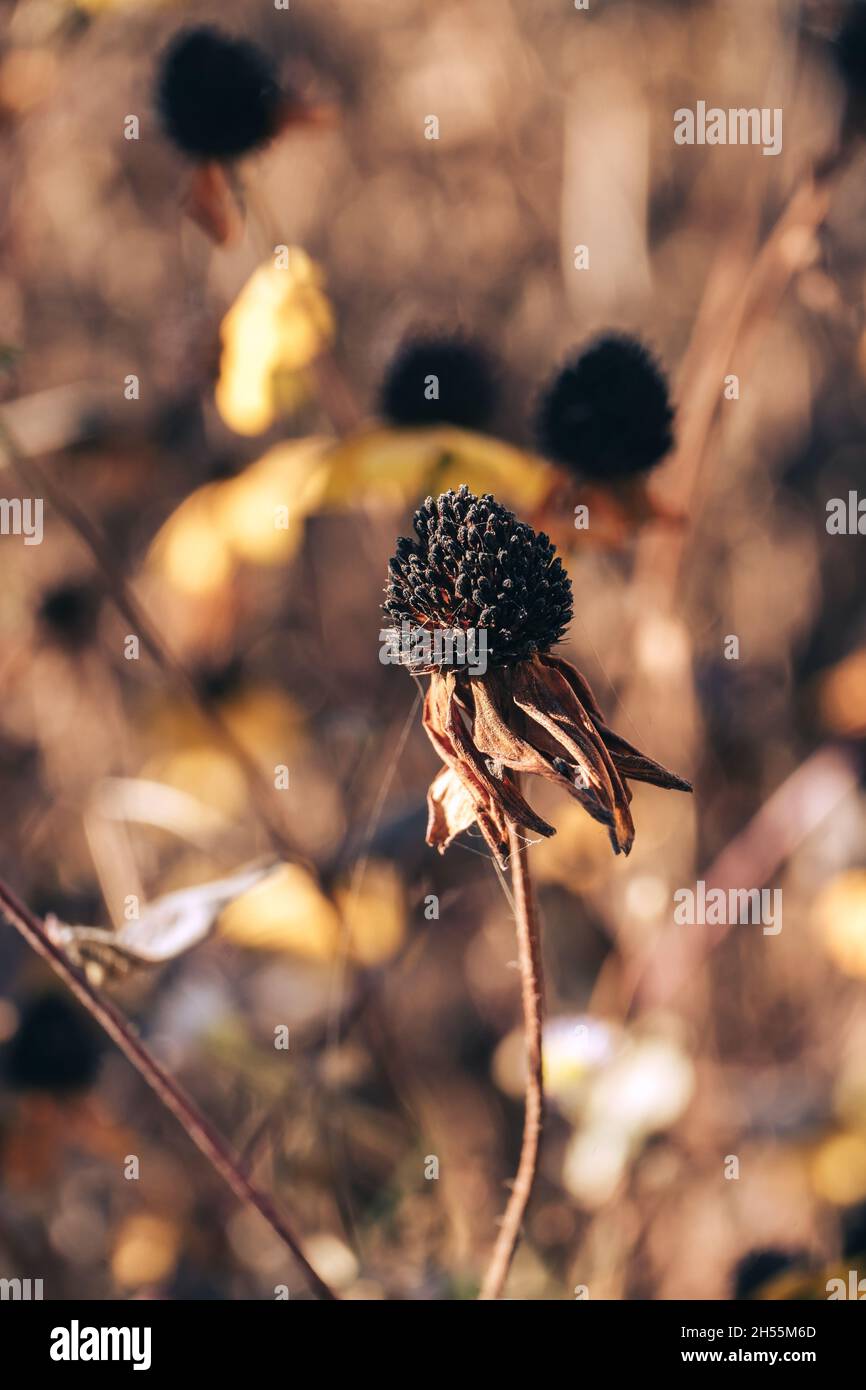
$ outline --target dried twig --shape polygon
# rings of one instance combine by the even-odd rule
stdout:
[[[100,996],[81,972],[75,968],[47,934],[44,924],[0,878],[0,911],[40,956],[46,961],[83,1006],[121,1050],[167,1109],[175,1116],[189,1137],[239,1199],[255,1208],[295,1257],[312,1292],[320,1299],[336,1300],[337,1296],[310,1264],[296,1235],[270,1198],[254,1185],[224,1139],[135,1034],[129,1023],[111,1002]]]

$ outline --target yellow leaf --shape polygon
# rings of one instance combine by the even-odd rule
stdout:
[[[838,1206],[844,1206],[862,1201],[866,1194],[866,1138],[858,1134],[842,1132],[831,1136],[822,1143],[812,1159],[812,1180],[814,1188],[820,1197]]]
[[[303,372],[333,339],[335,315],[321,287],[322,278],[320,270],[301,248],[291,247],[285,267],[270,260],[256,269],[224,318],[221,331],[223,349],[215,398],[218,411],[228,426],[240,434],[255,435],[267,429],[279,415],[293,409],[304,399],[307,389]]]
[[[329,455],[330,475],[322,504],[341,507],[376,498],[397,504],[414,502],[429,494],[434,495],[465,483],[475,493],[489,492],[521,513],[536,506],[549,489],[551,475],[548,466],[536,456],[488,436],[448,426],[426,429],[395,429],[385,426],[374,426],[360,431],[334,447]]]
[[[268,879],[228,906],[221,918],[220,936],[246,948],[273,951],[286,951],[320,961],[332,959],[340,940],[340,919],[334,907],[324,896],[309,873],[299,865],[285,864]]]
[[[343,919],[344,928],[352,955],[365,965],[376,965],[389,959],[401,945],[405,932],[405,904],[401,880],[395,869],[387,863],[370,861],[358,886],[353,888],[350,884],[336,889],[335,898]]]
[[[828,956],[845,974],[857,978],[866,978],[866,870],[858,869],[842,873],[825,885],[816,899],[813,909],[813,919]]]
[[[116,1283],[124,1288],[132,1289],[161,1282],[169,1276],[175,1267],[180,1246],[179,1234],[173,1223],[154,1215],[135,1215],[126,1219],[118,1233],[111,1259],[112,1274]]]
[[[178,590],[191,595],[204,595],[219,590],[231,577],[234,565],[230,550],[216,526],[215,505],[220,484],[208,484],[187,497],[162,526],[151,547],[148,562]]]
[[[285,563],[296,551],[303,535],[303,520],[317,505],[327,482],[327,467],[322,458],[326,441],[314,437],[278,444],[237,476],[220,484],[213,500],[213,520],[222,541],[238,559],[265,565]]]

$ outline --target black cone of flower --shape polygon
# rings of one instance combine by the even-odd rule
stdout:
[[[624,335],[603,336],[565,364],[543,395],[536,419],[537,442],[543,454],[592,481],[613,482],[649,472],[673,446],[673,414],[666,377],[647,349],[637,340]]]
[[[436,499],[428,498],[414,516],[415,539],[402,538],[390,565],[390,578],[384,610],[397,626],[404,621],[419,627],[487,630],[489,664],[502,665],[529,658],[536,650],[547,650],[560,640],[572,616],[571,582],[546,534],[537,534],[488,494],[477,498],[464,485],[458,492],[450,491]]]
[[[99,1037],[84,1012],[60,994],[48,993],[30,1000],[23,1010],[18,1028],[0,1054],[3,1079],[11,1090],[22,1092],[42,1092],[69,1094],[86,1090],[94,1081],[98,1071],[101,1052]]]
[[[608,728],[588,683],[571,664],[551,653],[572,616],[572,585],[551,543],[486,494],[478,499],[465,486],[425,501],[414,516],[415,538],[402,538],[390,563],[384,610],[395,631],[425,635],[471,631],[485,639],[485,663],[465,664],[455,644],[441,660],[430,642],[427,664],[416,667],[430,676],[423,712],[423,725],[444,766],[429,789],[427,842],[443,853],[459,833],[477,825],[500,864],[507,860],[510,826],[550,837],[555,830],[531,809],[518,788],[517,774],[538,774],[567,792],[607,829],[615,852],[629,853],[634,835],[627,778],[673,789],[691,791],[689,784],[653,761]]]
[[[450,425],[472,430],[482,430],[489,424],[498,398],[498,384],[494,367],[488,355],[476,344],[466,337],[412,337],[401,347],[388,367],[381,391],[381,412],[391,424],[401,427]]]
[[[283,97],[274,66],[268,54],[245,39],[231,37],[208,25],[180,31],[161,57],[156,88],[156,105],[166,134],[183,153],[196,160],[219,160],[239,157],[267,143],[278,131]]]

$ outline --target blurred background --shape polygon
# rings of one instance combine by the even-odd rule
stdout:
[[[0,536],[0,873],[39,914],[124,931],[125,904],[220,878],[261,855],[278,854],[285,867],[226,909],[209,939],[158,968],[106,974],[102,984],[295,1221],[313,1264],[349,1299],[473,1298],[520,1151],[523,1077],[514,921],[483,840],[466,835],[442,859],[424,845],[426,787],[437,770],[409,675],[378,660],[386,563],[424,494],[467,481],[534,519],[553,473],[531,450],[534,401],[565,355],[603,328],[638,333],[670,371],[684,427],[707,372],[716,414],[659,472],[690,512],[685,529],[632,520],[614,545],[568,525],[580,484],[545,525],[559,541],[575,587],[575,617],[562,651],[588,678],[614,728],[696,784],[693,799],[635,786],[636,847],[624,862],[580,808],[534,786],[530,797],[558,834],[532,850],[544,924],[548,1117],[541,1173],[507,1291],[512,1299],[825,1297],[828,1278],[866,1267],[866,809],[859,754],[866,725],[864,537],[827,534],[827,503],[863,486],[866,419],[866,152],[854,139],[822,219],[790,249],[778,298],[743,315],[728,342],[729,311],[799,183],[836,143],[846,99],[829,48],[842,6],[744,0],[569,4],[567,0],[389,0],[213,4],[6,0],[0,7],[0,413],[3,497],[44,497],[44,543]],[[0,930],[0,1277],[43,1277],[46,1299],[308,1297],[289,1255],[257,1215],[240,1208],[148,1089],[9,926]],[[192,166],[162,134],[152,98],[159,51],[181,25],[212,21],[263,45],[293,88],[339,112],[331,125],[294,128],[229,171],[241,232],[218,247],[185,212]],[[378,423],[380,382],[407,333],[462,331],[499,362],[501,403],[482,435],[437,436]],[[697,103],[784,109],[783,151],[674,145],[673,112]],[[675,925],[672,894],[698,880],[782,890],[783,930]]]

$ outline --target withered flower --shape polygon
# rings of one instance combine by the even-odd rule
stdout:
[[[582,477],[609,483],[643,474],[655,467],[672,447],[674,414],[664,373],[646,347],[639,341],[623,334],[603,335],[567,362],[550,384],[540,404],[535,426],[541,451]]]
[[[427,334],[407,337],[388,366],[381,390],[381,412],[391,424],[401,427],[452,425],[470,430],[483,430],[489,425],[499,394],[499,382],[495,362],[481,345],[463,335],[437,336]],[[431,379],[435,379],[435,391],[431,391]]]
[[[424,642],[415,643],[423,655],[409,667],[430,675],[422,723],[445,766],[429,788],[427,842],[442,853],[460,833],[476,823],[500,865],[508,861],[509,825],[550,837],[556,831],[530,808],[518,786],[518,774],[534,773],[558,785],[607,828],[615,852],[629,853],[634,836],[628,780],[646,781],[665,788],[691,791],[689,783],[671,773],[608,728],[588,683],[572,665],[551,651],[564,634],[573,612],[572,584],[548,537],[523,523],[488,494],[477,498],[465,487],[426,500],[414,515],[415,539],[401,538],[392,561],[384,610],[395,627],[430,636],[438,629],[457,635],[475,632],[487,646],[484,672],[450,660],[423,660]],[[446,656],[460,655],[459,643],[451,644]]]
[[[283,97],[271,55],[248,40],[231,36],[206,24],[177,33],[160,60],[156,97],[158,109],[166,133],[179,149],[195,160],[236,158],[262,146],[278,132]]]

